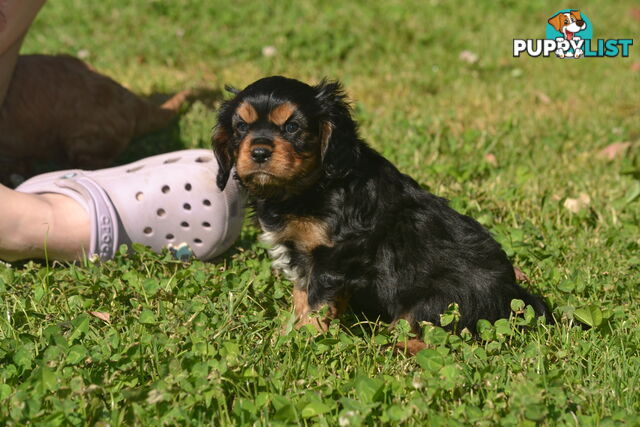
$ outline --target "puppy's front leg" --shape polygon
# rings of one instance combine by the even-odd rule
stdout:
[[[319,304],[312,308],[309,302],[308,290],[295,286],[293,290],[293,300],[294,312],[296,316],[296,330],[308,324],[312,325],[320,332],[327,332],[330,322],[341,315],[346,309],[348,302],[346,298],[337,298],[329,300],[323,303]],[[321,317],[311,315],[321,310],[326,306],[327,308],[326,314]]]
[[[351,270],[358,271],[366,270],[364,266],[359,269],[358,259],[353,259],[353,253],[361,253],[361,251],[354,251],[352,246],[343,245],[317,246],[313,251],[313,266],[305,283],[296,283],[294,290],[294,303],[297,320],[297,329],[309,323],[313,325],[321,332],[327,331],[331,321],[343,314],[348,306],[353,289],[360,283],[361,278],[355,279],[346,273]],[[312,317],[311,313],[321,311],[326,306],[326,313],[321,317]]]

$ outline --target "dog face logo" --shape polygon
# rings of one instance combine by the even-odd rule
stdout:
[[[587,17],[578,10],[573,10],[567,9],[559,12],[549,18],[546,33],[547,39],[555,40],[559,43],[555,52],[556,56],[562,58],[580,58],[584,56],[584,40],[590,40],[592,31],[590,23]]]
[[[580,11],[576,10],[572,10],[565,13],[559,13],[548,20],[548,23],[554,27],[558,32],[562,33],[565,39],[572,40],[575,34],[586,29],[587,25],[581,16]]]

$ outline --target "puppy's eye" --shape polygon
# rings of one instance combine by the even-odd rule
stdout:
[[[247,131],[249,126],[248,125],[246,122],[241,121],[236,124],[236,129],[240,132],[245,132]]]
[[[298,123],[296,122],[287,122],[284,127],[284,130],[288,133],[295,133],[300,127]]]

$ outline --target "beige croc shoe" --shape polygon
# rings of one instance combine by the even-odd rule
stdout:
[[[57,193],[69,196],[85,207],[92,220],[92,231],[90,256],[97,255],[104,260],[112,258],[120,245],[135,242],[149,246],[156,252],[168,246],[180,258],[191,253],[201,260],[211,259],[227,250],[239,236],[244,216],[244,197],[235,180],[231,179],[222,193],[216,185],[217,161],[210,150],[193,149],[152,156],[127,165],[94,171],[70,170],[49,173],[30,178],[15,190],[27,193]]]

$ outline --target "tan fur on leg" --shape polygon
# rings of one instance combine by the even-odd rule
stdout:
[[[402,353],[406,353],[413,356],[417,354],[421,350],[427,347],[425,342],[417,338],[413,338],[406,341],[396,343],[395,347],[398,351]]]
[[[341,298],[336,301],[324,305],[313,311],[308,303],[308,295],[307,291],[296,287],[293,291],[293,297],[294,311],[297,321],[295,326],[297,330],[306,325],[312,325],[320,332],[326,332],[332,320],[338,318],[346,309],[349,301],[345,298]],[[328,308],[326,316],[322,317],[313,317],[312,313],[322,310],[326,305]]]

